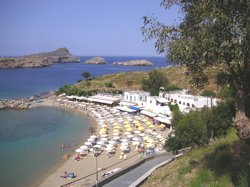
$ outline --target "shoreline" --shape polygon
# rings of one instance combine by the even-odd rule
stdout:
[[[89,122],[90,126],[96,128],[97,128],[97,122],[95,118],[90,115],[86,112],[78,110],[76,110],[68,106],[63,106],[56,103],[51,100],[46,99],[45,102],[44,102],[37,104],[37,103],[30,105],[32,106],[28,109],[33,109],[41,107],[48,107],[61,109],[74,113],[76,113]],[[62,158],[54,165],[44,174],[42,176],[35,180],[35,182],[31,184],[32,187],[36,187],[39,186],[48,178],[60,168],[63,167],[68,160],[69,159],[64,159],[62,154]],[[90,132],[86,132],[87,136],[83,137],[81,141],[76,143],[79,145],[73,147],[73,149],[74,149],[85,141],[87,140],[87,139],[91,134]],[[70,150],[68,150],[67,154],[72,155],[71,157],[76,154],[75,153],[72,149]]]
[[[60,179],[59,174],[63,175],[63,171],[66,171],[66,168],[69,168],[73,166],[74,169],[86,174],[83,176],[77,176],[76,180],[80,178],[86,178],[83,182],[90,184],[94,184],[95,180],[95,159],[90,156],[82,161],[87,160],[88,169],[84,168],[80,168],[76,165],[77,161],[71,159],[77,155],[77,153],[72,153],[70,158],[61,161],[52,168],[43,176],[36,181],[32,186],[46,187],[60,186],[71,181],[64,181],[64,179]],[[62,105],[57,102],[58,97],[54,95],[49,98],[45,98],[42,103],[33,103],[30,108],[45,107],[50,107],[61,108],[75,113],[76,112],[83,117],[89,121],[91,126],[95,128],[97,133],[98,129],[99,129],[97,119],[91,115],[88,111],[84,111],[78,108],[77,109],[71,106],[67,105]],[[115,159],[119,161],[114,164],[113,160],[108,160],[104,154],[99,156],[98,155],[100,164],[104,161],[104,167],[102,171],[105,171],[113,169],[119,166],[123,168],[128,166],[127,162],[120,161],[118,157],[119,154],[116,154]],[[131,152],[127,161],[129,161],[129,166],[139,160],[136,153]],[[82,142],[79,142],[79,144],[83,144],[86,139],[84,138]],[[91,134],[89,131],[88,133],[89,137]],[[57,178],[56,182],[52,181]],[[75,173],[78,175],[78,172]],[[78,186],[80,185],[75,185]]]
[[[77,180],[72,186],[87,186],[95,184],[96,172],[96,158],[98,161],[99,179],[102,179],[102,175],[109,172],[113,170],[122,169],[134,164],[140,159],[142,155],[139,154],[134,142],[130,142],[130,151],[126,153],[126,158],[121,160],[121,153],[124,152],[120,150],[118,145],[115,153],[111,158],[107,156],[107,153],[101,153],[97,158],[93,156],[93,154],[89,153],[82,159],[78,161],[74,160],[77,154],[74,150],[70,150],[70,157],[64,160],[61,160],[56,164],[42,176],[35,180],[35,182],[30,186],[48,187],[61,186],[66,184],[72,181]],[[63,98],[52,93],[51,93],[39,98],[33,100],[27,109],[42,107],[51,107],[64,109],[74,113],[77,113],[89,121],[91,127],[95,128],[95,133],[91,133],[90,131],[86,133],[88,137],[84,137],[79,143],[77,141],[78,147],[84,143],[89,137],[92,134],[98,135],[99,130],[102,125],[100,118],[95,114],[99,114],[106,110],[110,112],[117,109],[110,107],[106,106],[97,104],[80,102],[75,102],[67,100]],[[145,120],[149,120],[141,115],[132,116],[126,115],[119,111],[118,116],[112,113],[113,115],[113,121],[108,121],[112,118],[106,116],[108,114],[102,115],[105,120],[105,124],[109,124],[110,129],[111,133],[115,128],[114,123],[122,124],[126,121],[131,124],[131,127],[135,129],[137,128],[134,122],[136,120],[141,122],[144,126],[146,132],[147,126]],[[65,171],[72,172],[76,174],[76,178],[70,180],[66,180],[60,177]],[[108,139],[112,140],[114,136],[114,132],[108,135]],[[164,136],[162,137],[167,137],[167,130],[162,133],[158,133]],[[124,135],[119,135],[124,139],[128,138]],[[137,138],[139,134],[132,133]],[[124,122],[118,121],[123,118]],[[163,140],[156,140],[163,143]],[[131,118],[130,123],[128,120],[128,118]],[[123,128],[123,125],[118,125],[122,128]],[[154,127],[158,129],[157,125]],[[147,155],[143,154],[143,157]]]

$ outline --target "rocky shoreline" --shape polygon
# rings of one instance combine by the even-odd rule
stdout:
[[[35,102],[31,99],[30,99],[26,98],[28,99],[16,99],[4,100],[0,100],[0,110],[13,109],[26,109],[31,108],[32,102]]]
[[[83,62],[85,64],[97,64],[95,65],[106,64],[107,63],[105,59],[101,57],[96,57],[89,59]]]
[[[151,66],[155,65],[153,63],[148,61],[149,60],[129,60],[131,61],[117,62],[113,62],[114,65],[118,65],[131,66]]]
[[[32,96],[27,98],[9,99],[0,99],[0,110],[14,109],[17,110],[29,109],[32,108],[40,103],[44,102],[44,99],[55,96],[53,92],[47,92],[39,95]]]

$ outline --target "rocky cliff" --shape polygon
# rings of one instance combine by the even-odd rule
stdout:
[[[56,50],[51,52],[44,53],[40,53],[26,56],[14,58],[0,58],[0,68],[27,68],[42,67],[46,67],[55,63],[68,62],[79,62],[79,58],[76,57],[71,54],[67,48],[60,48]]]
[[[84,62],[82,63],[87,64],[106,64],[106,62],[104,58],[100,57],[95,57],[93,58],[92,58],[88,60],[87,60]]]
[[[130,60],[132,61],[117,62],[113,62],[114,65],[118,65],[131,66],[150,66],[154,65],[154,64],[146,60]]]

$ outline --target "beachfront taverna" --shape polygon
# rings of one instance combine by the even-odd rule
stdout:
[[[178,105],[181,112],[187,112],[205,107],[209,107],[210,108],[217,105],[220,99],[216,98],[201,96],[196,96],[188,94],[187,95],[187,90],[174,91],[170,92],[165,92],[164,89],[161,89],[159,95],[159,97],[167,99],[167,101],[171,103],[172,104],[176,104]]]

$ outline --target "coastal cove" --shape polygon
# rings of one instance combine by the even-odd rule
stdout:
[[[2,156],[0,173],[1,177],[0,182],[6,186],[31,186],[37,183],[51,173],[63,163],[62,156],[75,148],[87,138],[89,134],[89,128],[92,124],[86,116],[73,110],[65,110],[65,108],[55,108],[51,103],[45,107],[41,107],[25,110],[4,110],[0,111],[0,116],[1,122],[0,127],[1,131],[0,143],[0,147],[3,152]],[[107,64],[97,66],[92,64],[72,63],[55,64],[49,67],[41,68],[5,69],[0,71],[0,99],[21,98],[28,97],[50,91],[58,88],[63,85],[76,83],[78,79],[83,79],[80,74],[85,71],[89,72],[94,76],[99,76],[112,73],[134,71],[144,71],[167,66],[166,59],[157,57],[105,57]],[[154,63],[154,66],[120,66],[111,64],[116,61],[125,61],[133,59],[146,59]],[[70,149],[60,149],[59,145],[63,143],[71,145]],[[91,58],[92,57],[81,57],[81,61]],[[15,180],[12,179],[15,175]]]
[[[16,110],[6,110],[0,112],[1,125],[0,126],[1,132],[0,137],[1,161],[1,168],[0,173],[1,177],[0,181],[2,186],[31,186],[46,176],[64,162],[62,158],[63,155],[71,152],[90,135],[88,130],[92,123],[90,118],[87,118],[80,114],[72,111],[61,108],[47,107],[39,107],[32,109],[18,111]],[[66,149],[60,149],[60,144],[68,144],[70,147]]]

